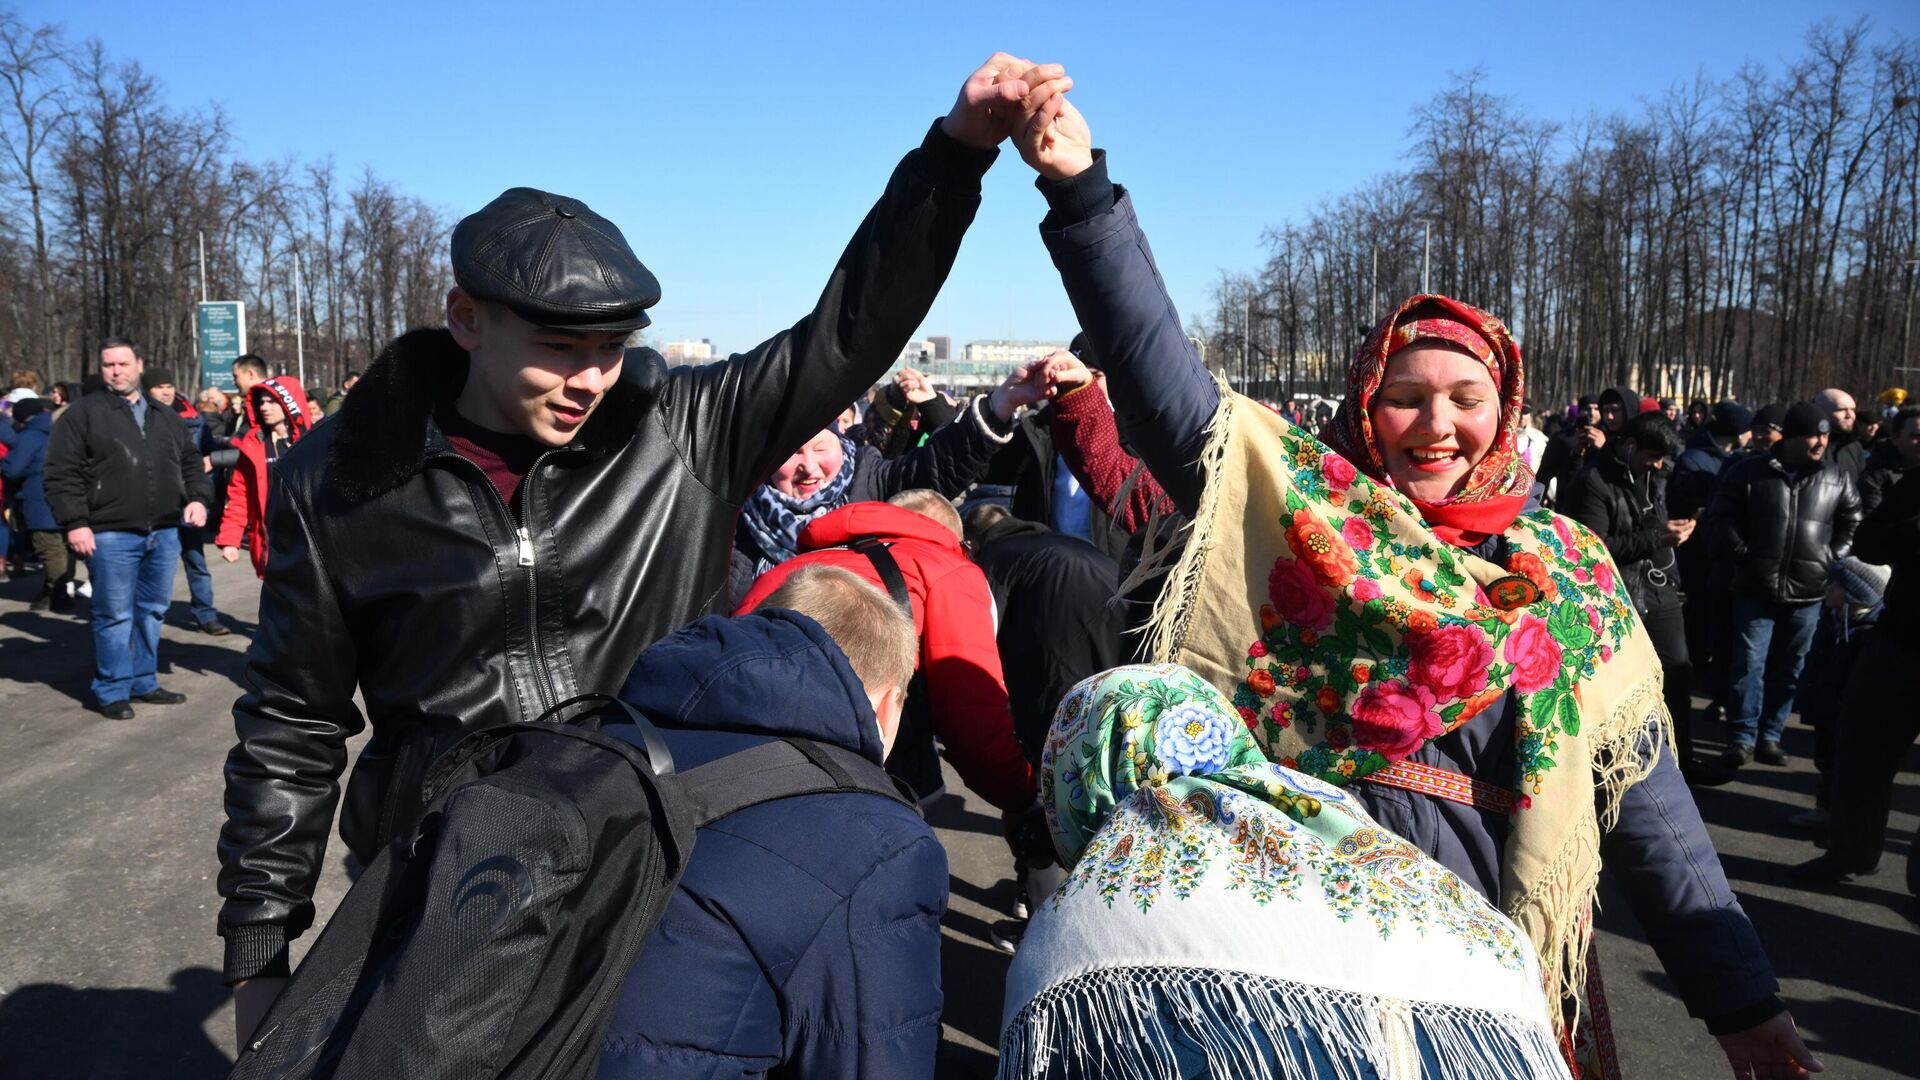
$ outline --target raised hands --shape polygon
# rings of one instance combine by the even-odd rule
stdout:
[[[1058,64],[1038,65],[1002,52],[993,55],[965,81],[952,109],[941,123],[946,135],[976,148],[990,149],[1021,130],[1038,104],[1028,105],[1029,100],[1045,92],[1044,102],[1072,87],[1072,81]]]
[[[1014,371],[989,395],[988,406],[1003,423],[1011,420],[1019,408],[1037,403],[1055,395],[1055,391],[1048,383],[1046,377],[1049,359],[1043,358],[1023,365]]]
[[[1054,351],[1044,358],[1046,366],[1042,375],[1050,397],[1058,397],[1084,386],[1095,379],[1094,373],[1073,353],[1064,349]]]
[[[917,405],[931,401],[938,395],[923,373],[911,367],[905,367],[895,376],[895,383],[902,392],[908,402]]]
[[[1093,152],[1090,131],[1082,115],[1065,97],[1068,86],[1056,89],[1051,82],[1031,92],[1023,101],[1028,118],[1016,140],[1022,159],[1042,176],[1050,180],[1063,180],[1077,175],[1093,164]]]

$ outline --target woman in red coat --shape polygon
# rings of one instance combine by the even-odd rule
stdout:
[[[251,426],[243,436],[233,442],[240,455],[230,481],[223,515],[215,542],[226,562],[237,562],[243,533],[258,575],[263,576],[267,558],[265,527],[269,466],[310,428],[310,403],[298,379],[282,375],[261,381],[246,394],[245,405]]]

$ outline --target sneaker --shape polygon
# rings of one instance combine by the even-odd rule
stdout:
[[[1878,868],[1856,869],[1845,866],[1839,859],[1829,853],[1793,867],[1789,871],[1789,877],[1796,881],[1812,884],[1836,884],[1850,881],[1857,877],[1866,877],[1877,873]]]
[[[1813,829],[1825,828],[1829,821],[1829,811],[1823,807],[1815,807],[1808,810],[1790,816],[1787,820],[1790,825],[1800,828]]]
[[[989,942],[995,950],[1009,956],[1016,954],[1028,923],[1014,920],[1001,920],[992,925],[989,930]]]
[[[123,700],[111,703],[103,703],[98,706],[98,710],[103,717],[110,720],[124,721],[134,719],[135,713],[128,700]]]
[[[168,691],[162,687],[144,694],[131,695],[131,700],[157,705],[171,705],[183,703],[188,699],[184,694]]]
[[[91,598],[92,593],[90,580],[79,582],[73,586],[75,596],[80,597]]]
[[[1729,771],[1736,770],[1745,765],[1752,757],[1752,751],[1749,747],[1738,745],[1731,745],[1724,750],[1718,759],[1718,763],[1722,769]]]
[[[1788,765],[1792,758],[1785,752],[1777,741],[1766,740],[1760,742],[1753,753],[1753,760],[1766,765],[1779,767]]]
[[[198,631],[211,636],[226,636],[232,633],[231,629],[217,619],[197,624]]]

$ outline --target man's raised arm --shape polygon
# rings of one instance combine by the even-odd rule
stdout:
[[[980,202],[980,180],[997,155],[997,145],[1023,120],[1019,105],[1033,84],[1071,85],[1057,65],[1036,66],[1003,53],[994,56],[967,79],[950,113],[932,126],[921,145],[904,158],[836,264],[812,313],[763,344],[721,363],[679,372],[669,385],[663,417],[703,481],[737,503],[773,469],[883,375],[923,320],[946,277]]]

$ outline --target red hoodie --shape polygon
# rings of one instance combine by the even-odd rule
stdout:
[[[954,532],[929,517],[883,502],[858,502],[813,520],[799,535],[798,555],[757,578],[736,613],[750,612],[802,565],[828,565],[847,569],[885,589],[867,556],[840,546],[865,535],[887,542],[907,585],[920,645],[919,670],[924,673],[935,725],[949,759],[969,788],[1002,810],[1019,812],[1033,804],[1034,775],[1016,740],[998,651],[992,593],[983,572],[971,563]]]
[[[269,469],[265,440],[272,432],[261,425],[253,396],[264,391],[273,393],[287,416],[290,444],[311,428],[308,399],[299,381],[287,375],[264,380],[247,393],[244,404],[251,427],[234,445],[240,455],[228,486],[227,499],[215,541],[217,548],[239,547],[244,533],[257,574],[264,578],[268,552],[265,523]]]

